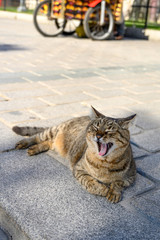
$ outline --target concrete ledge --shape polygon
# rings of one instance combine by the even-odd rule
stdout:
[[[7,235],[8,240],[29,240],[29,239],[26,235],[21,229],[20,226],[18,226],[14,220],[14,218],[13,220],[1,206],[0,209],[0,225],[1,227]]]
[[[145,35],[149,37],[149,40],[153,40],[160,41],[160,31],[156,30],[146,29],[145,31]]]

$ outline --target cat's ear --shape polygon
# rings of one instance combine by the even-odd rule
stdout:
[[[136,114],[135,114],[133,115],[132,115],[128,117],[125,118],[121,118],[117,119],[117,123],[124,129],[128,129],[131,125],[134,125],[136,116]]]
[[[95,119],[96,118],[101,118],[99,117],[103,118],[106,116],[104,115],[99,112],[92,106],[91,107],[91,112],[90,116],[91,120]]]

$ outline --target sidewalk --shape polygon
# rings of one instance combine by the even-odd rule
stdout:
[[[125,39],[124,41],[92,41],[88,39],[79,39],[73,36],[69,37],[43,38],[35,29],[31,21],[8,19],[4,16],[0,21],[1,36],[0,41],[0,135],[0,226],[8,231],[14,240],[100,240],[104,239],[111,240],[138,240],[158,240],[160,235],[160,206],[159,202],[160,194],[160,70],[160,41],[149,41]],[[14,134],[10,129],[15,125],[26,126],[52,126],[60,122],[73,117],[89,114],[91,104],[100,111],[109,116],[120,117],[137,112],[137,120],[135,128],[131,129],[131,139],[134,156],[137,167],[137,179],[135,185],[129,188],[124,192],[122,201],[117,204],[111,204],[104,198],[88,194],[76,181],[67,167],[55,160],[51,152],[29,157],[25,151],[3,151],[14,148],[15,143],[22,138]]]
[[[131,27],[127,29],[126,33],[126,37],[140,39],[145,39],[156,41],[160,41],[160,31],[156,30],[148,29],[140,31],[140,29],[132,27]],[[33,16],[31,14],[19,13],[8,12],[4,11],[0,11],[0,18],[6,18],[18,20],[33,21]]]

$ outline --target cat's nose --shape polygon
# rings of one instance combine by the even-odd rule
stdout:
[[[99,140],[102,136],[101,134],[96,134],[97,139]]]

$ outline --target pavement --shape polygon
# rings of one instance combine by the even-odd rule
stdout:
[[[137,40],[126,38],[122,41],[93,41],[89,39],[80,39],[75,36],[50,38],[43,38],[35,29],[32,22],[21,19],[11,19],[1,16],[0,23],[1,34],[0,39],[0,122],[0,224],[4,234],[0,239],[27,240],[104,240],[135,239],[156,240],[160,239],[160,121],[160,41],[146,40]],[[119,117],[137,113],[137,121],[135,127],[131,129],[131,140],[133,152],[137,167],[137,179],[135,184],[124,192],[122,201],[117,204],[110,204],[105,198],[92,195],[83,190],[73,177],[69,169],[54,157],[52,152],[46,153],[31,157],[27,156],[26,150],[14,151],[15,143],[22,138],[11,131],[12,126],[16,125],[25,126],[52,126],[73,117],[89,114],[90,110],[90,104],[108,116]]]

